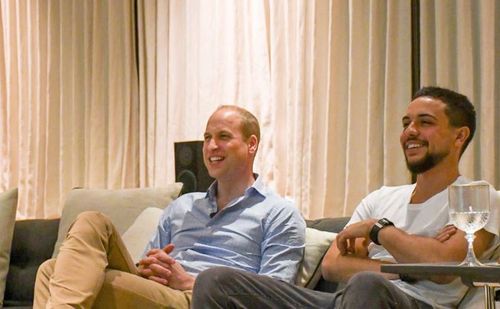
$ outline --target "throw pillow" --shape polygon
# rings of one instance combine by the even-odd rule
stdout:
[[[321,276],[321,261],[333,240],[336,238],[337,233],[334,233],[317,230],[313,228],[306,228],[306,236],[304,256],[303,261],[299,269],[296,281],[296,285],[309,288],[313,288],[319,280]]]
[[[0,234],[0,308],[2,308],[4,295],[9,267],[11,247],[14,229],[16,214],[18,194],[18,189],[13,189],[0,194],[0,226],[3,230]]]
[[[81,212],[93,210],[101,212],[109,217],[121,235],[129,228],[140,213],[147,207],[165,208],[169,203],[177,197],[182,187],[182,183],[175,183],[163,188],[150,188],[128,189],[111,190],[103,189],[73,189],[68,195],[63,209],[59,226],[58,236],[52,257],[56,257],[60,247],[64,239],[71,224]]]
[[[142,257],[147,243],[153,236],[157,228],[159,220],[163,212],[162,209],[154,207],[149,207],[144,209],[134,222],[122,236],[122,238],[135,264],[138,263]]]

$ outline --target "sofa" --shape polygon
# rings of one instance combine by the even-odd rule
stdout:
[[[32,308],[34,287],[37,268],[42,262],[56,255],[59,247],[70,224],[79,213],[86,210],[100,210],[109,216],[117,227],[134,259],[138,259],[146,242],[154,230],[162,208],[178,195],[181,188],[181,184],[174,184],[168,188],[145,189],[101,190],[77,189],[71,191],[66,198],[61,218],[53,219],[36,219],[15,221],[14,232],[11,248],[9,269],[6,282],[6,288],[4,296],[4,308]],[[308,232],[306,236],[309,240],[310,245],[307,250],[309,256],[307,265],[301,275],[301,285],[324,291],[335,291],[338,285],[323,280],[320,275],[320,261],[334,237],[336,232],[340,231],[348,221],[348,217],[328,218],[317,220],[307,220]],[[150,230],[144,231],[145,225]],[[141,233],[146,235],[137,238]]]
[[[180,186],[176,185],[170,188],[156,189],[93,190],[78,189],[71,192],[66,200],[61,219],[40,219],[16,221],[14,227],[14,234],[11,248],[10,263],[6,284],[4,299],[4,307],[11,308],[32,308],[34,284],[37,268],[44,261],[56,255],[59,246],[63,239],[70,224],[79,212],[86,210],[101,210],[109,216],[122,234],[132,255],[136,260],[140,255],[141,251],[156,225],[144,223],[157,219],[162,207],[171,200],[176,197],[180,190]],[[350,218],[341,216],[340,218],[326,218],[315,220],[306,220],[307,225],[306,238],[306,251],[303,265],[296,283],[319,291],[332,292],[336,291],[338,287],[337,283],[325,281],[321,276],[320,269],[321,259],[338,231],[342,229]],[[482,307],[482,291],[478,289],[469,293],[460,308]],[[149,228],[146,232],[136,228],[145,226]],[[133,245],[128,245],[126,241],[132,241]],[[135,236],[145,234],[141,239]]]

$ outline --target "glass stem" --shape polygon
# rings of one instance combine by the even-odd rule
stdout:
[[[468,250],[466,259],[469,263],[473,263],[477,261],[476,258],[473,247],[473,242],[475,238],[475,234],[473,233],[467,233],[465,237],[467,239],[468,243]]]

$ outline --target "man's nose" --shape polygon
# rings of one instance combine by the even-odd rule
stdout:
[[[416,123],[412,122],[405,128],[405,134],[408,136],[414,136],[418,135],[418,129],[415,124]]]
[[[207,148],[210,150],[216,149],[218,146],[216,140],[214,138],[210,138],[212,139],[208,140],[207,144]]]

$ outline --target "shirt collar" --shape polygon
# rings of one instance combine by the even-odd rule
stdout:
[[[254,173],[253,174],[253,175],[255,179],[254,183],[250,187],[245,190],[245,196],[249,195],[253,192],[255,192],[263,196],[264,196],[267,191],[267,189],[263,182],[262,177],[258,175],[260,174]],[[214,181],[209,187],[206,194],[205,198],[207,198],[211,201],[215,201],[216,199],[217,188],[218,182]]]

